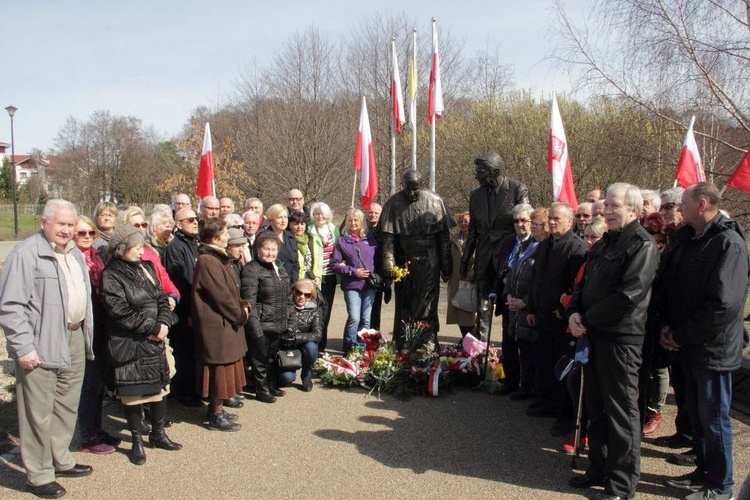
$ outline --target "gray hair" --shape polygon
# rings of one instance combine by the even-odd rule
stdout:
[[[676,187],[662,191],[660,196],[662,204],[671,203],[681,204],[682,196],[684,192],[684,188],[680,187]]]
[[[231,213],[224,217],[224,220],[227,227],[237,226],[244,227],[244,219],[239,215],[235,213]]]
[[[52,199],[47,202],[43,210],[42,218],[46,221],[51,221],[56,215],[58,211],[63,210],[72,210],[74,217],[77,217],[76,209],[74,204],[66,200],[62,199]]]
[[[636,210],[639,217],[643,208],[643,198],[640,189],[632,184],[624,183],[614,183],[607,188],[607,195],[614,191],[625,190],[624,199],[626,205]]]
[[[112,255],[119,258],[123,258],[124,254],[136,246],[144,244],[144,236],[138,231],[137,231],[126,236],[115,246],[109,246],[107,252]]]
[[[572,221],[575,217],[575,212],[570,204],[563,202],[554,202],[550,205],[549,210],[560,208],[563,209],[565,216],[569,218]]]
[[[368,231],[364,212],[360,209],[352,208],[347,213],[344,223],[344,227],[341,234],[347,235],[351,234],[348,227],[348,223],[350,219],[353,215],[359,218],[361,224],[361,228],[360,235],[363,237],[367,235]]]
[[[153,209],[149,219],[149,225],[146,233],[151,236],[155,236],[156,227],[162,224],[168,223],[174,226],[174,220],[171,207],[165,204],[156,204]]]
[[[248,210],[242,214],[243,223],[248,217],[250,217],[256,219],[256,220],[260,220],[260,214],[259,214],[252,210]]]
[[[529,214],[529,218],[533,211],[533,207],[527,203],[521,203],[514,206],[511,211],[512,218],[517,218],[521,213],[526,212]]]
[[[329,205],[324,202],[314,202],[310,207],[310,215],[314,220],[314,215],[316,211],[320,211],[324,216],[330,222],[333,217],[333,213]]]
[[[245,210],[248,210],[248,206],[251,202],[255,202],[257,201],[260,205],[261,214],[263,211],[263,204],[261,200],[259,198],[255,197],[251,197],[246,200],[244,206]]]
[[[116,219],[116,228],[122,225],[129,224],[129,220],[134,216],[139,215],[145,218],[145,212],[140,207],[136,206],[131,206],[126,209],[118,213]]]

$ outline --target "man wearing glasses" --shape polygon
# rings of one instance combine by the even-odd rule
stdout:
[[[582,238],[584,237],[585,230],[588,225],[592,219],[592,203],[587,202],[579,204],[575,216],[576,222],[576,234]]]
[[[310,218],[309,208],[305,206],[304,197],[303,193],[298,189],[291,189],[288,194],[288,211],[291,216],[292,213],[299,212],[304,213],[307,220],[311,219]]]

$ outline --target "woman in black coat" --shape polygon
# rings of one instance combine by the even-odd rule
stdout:
[[[124,405],[128,427],[131,432],[133,445],[129,457],[132,464],[141,465],[146,461],[141,432],[141,413],[143,404],[150,404],[151,431],[149,437],[149,446],[174,451],[181,449],[181,445],[171,441],[164,432],[165,423],[166,397],[170,380],[166,339],[169,329],[175,322],[176,318],[170,310],[168,300],[149,262],[141,262],[144,240],[139,230],[132,225],[124,225],[113,232],[110,238],[108,250],[110,259],[102,274],[101,292],[107,318],[106,323],[109,350],[114,370],[116,392]]]
[[[288,229],[289,219],[289,214],[286,208],[280,204],[275,204],[268,208],[265,214],[265,218],[269,221],[268,231],[276,235],[280,242],[277,258],[283,265],[293,284],[297,280],[300,272],[297,242],[296,238],[293,232]]]
[[[277,259],[279,251],[279,240],[273,232],[268,231],[258,235],[255,243],[256,259],[246,265],[241,271],[241,298],[248,301],[251,306],[250,317],[245,328],[248,346],[251,354],[250,361],[257,399],[262,402],[271,403],[276,402],[276,397],[284,396],[284,391],[278,387],[278,371],[275,358],[278,351],[281,336],[288,331],[289,308],[291,304],[290,277],[281,262]]]
[[[291,349],[300,349],[302,356],[302,367],[301,372],[302,388],[305,392],[309,392],[313,389],[312,376],[312,367],[318,357],[318,344],[322,337],[322,323],[320,309],[317,304],[317,287],[314,281],[307,279],[303,279],[296,282],[292,287],[294,305],[290,307],[289,329],[294,335],[293,340],[290,340],[291,345],[281,346]],[[296,371],[280,371],[279,376],[280,386],[291,386],[296,377]]]

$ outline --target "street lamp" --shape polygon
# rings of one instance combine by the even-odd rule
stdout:
[[[10,117],[11,123],[11,181],[14,218],[14,229],[15,237],[18,238],[18,208],[17,203],[16,180],[16,168],[14,146],[14,123],[13,119],[17,108],[11,105],[5,108]]]

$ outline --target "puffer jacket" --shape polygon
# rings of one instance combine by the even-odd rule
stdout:
[[[322,324],[320,316],[320,309],[314,301],[310,301],[303,308],[299,308],[295,305],[290,308],[289,325],[289,329],[293,331],[295,335],[295,344],[299,345],[311,342],[319,343],[322,338]]]
[[[101,293],[107,316],[106,327],[110,357],[115,369],[115,384],[119,395],[140,395],[157,393],[169,383],[169,378],[164,343],[147,340],[146,336],[158,334],[162,324],[170,328],[176,321],[176,316],[170,311],[167,297],[159,284],[151,264],[147,262],[130,262],[117,258],[111,258],[104,270],[102,276]],[[143,272],[148,272],[154,281],[147,279]]]
[[[246,265],[241,272],[241,298],[248,301],[251,306],[251,312],[249,320],[246,326],[246,331],[249,338],[258,338],[264,334],[272,334],[279,335],[287,332],[289,308],[292,304],[290,278],[283,264],[279,261],[275,261],[276,271],[273,264],[255,260]]]

